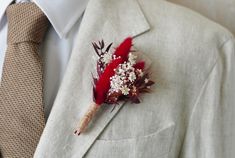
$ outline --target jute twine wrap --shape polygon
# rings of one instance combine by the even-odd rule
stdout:
[[[94,116],[100,108],[100,105],[95,104],[97,103],[92,103],[89,107],[89,108],[85,114],[82,118],[77,129],[74,133],[78,135],[79,135],[85,131],[86,127],[87,127]]]

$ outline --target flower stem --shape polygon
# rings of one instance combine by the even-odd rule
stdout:
[[[94,103],[92,103],[89,107],[87,111],[80,121],[78,128],[75,130],[74,134],[79,135],[84,132],[87,127],[94,116],[99,109],[101,107],[98,104]]]

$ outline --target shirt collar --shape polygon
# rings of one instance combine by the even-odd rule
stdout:
[[[44,13],[47,17],[57,33],[60,37],[61,38],[66,37],[67,34],[73,26],[82,15],[85,9],[88,2],[88,0],[39,0],[33,0]],[[13,1],[11,0],[3,0],[2,4],[0,6],[0,22],[5,12],[7,7]]]
[[[1,2],[0,9],[0,24],[2,22],[3,16],[5,13],[7,6],[11,4],[10,3],[13,1],[11,0],[4,0]]]

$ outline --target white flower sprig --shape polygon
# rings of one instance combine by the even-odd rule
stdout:
[[[124,62],[124,63],[119,65],[115,72],[115,75],[110,78],[110,83],[111,81],[110,87],[111,87],[109,93],[117,92],[121,91],[123,95],[128,95],[130,90],[129,86],[130,87],[134,83],[137,78],[138,75],[142,75],[143,74],[142,70],[138,69],[136,69],[133,67],[135,63],[136,65],[137,56],[131,53],[128,56],[128,61]]]

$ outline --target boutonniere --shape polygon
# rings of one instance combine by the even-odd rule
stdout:
[[[149,78],[149,74],[145,68],[145,61],[139,60],[137,55],[137,51],[131,50],[132,46],[132,38],[130,37],[126,39],[112,52],[110,50],[112,43],[105,47],[105,44],[103,40],[96,43],[92,43],[95,51],[98,56],[97,64],[96,68],[98,77],[94,78],[94,82],[93,93],[94,98],[93,102],[89,107],[87,111],[80,121],[79,125],[75,133],[75,134],[79,135],[84,132],[89,123],[96,113],[100,108],[104,104],[108,104],[117,105],[119,101],[130,101],[133,103],[140,103],[139,95],[142,93],[150,92],[150,87],[155,83]]]

